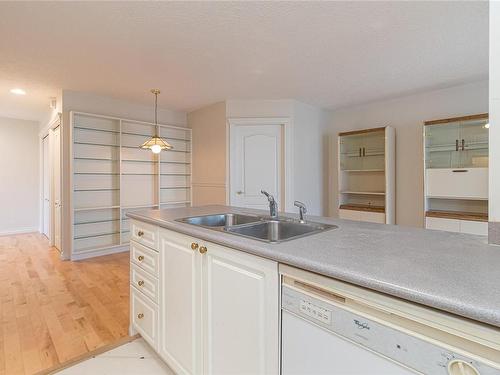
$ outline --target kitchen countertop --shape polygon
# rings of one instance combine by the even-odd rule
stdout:
[[[233,248],[384,293],[492,325],[500,327],[500,247],[488,245],[486,237],[400,226],[376,224],[310,216],[306,220],[336,225],[340,228],[276,244],[263,242],[175,221],[180,218],[217,213],[265,213],[261,211],[224,206],[203,206],[171,209],[139,211],[128,213],[129,217]]]

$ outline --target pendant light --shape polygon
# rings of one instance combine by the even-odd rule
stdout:
[[[159,137],[158,133],[159,127],[158,123],[157,104],[157,98],[160,93],[160,89],[151,89],[151,93],[155,94],[155,121],[154,136],[150,139],[141,145],[139,148],[152,150],[151,151],[156,154],[159,153],[163,150],[170,150],[174,147],[168,143],[165,139]]]

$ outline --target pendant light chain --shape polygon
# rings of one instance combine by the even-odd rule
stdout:
[[[155,94],[154,111],[154,136],[140,146],[140,148],[145,149],[151,150],[152,152],[157,154],[163,150],[170,150],[174,148],[168,141],[164,139],[159,136],[158,111],[158,95],[161,91],[158,89],[151,89],[151,93]]]
[[[157,111],[157,107],[158,91],[156,91],[154,92],[155,96],[155,137],[158,137],[158,126]]]

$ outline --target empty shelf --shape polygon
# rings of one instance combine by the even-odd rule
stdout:
[[[75,240],[85,239],[90,238],[106,236],[115,235],[121,233],[118,231],[114,232],[112,232],[95,234],[89,235],[75,236],[74,239]]]
[[[75,222],[74,225],[80,225],[91,224],[102,223],[109,222],[120,221],[120,219],[106,219],[104,220],[89,221],[81,222]]]
[[[110,133],[118,134],[121,133],[117,130],[114,130],[102,129],[86,127],[78,126],[74,126],[74,129],[78,129],[90,131],[94,131]]]
[[[84,142],[74,141],[74,144],[91,145],[97,146],[110,147],[115,147],[120,148],[120,145],[108,144],[97,143],[89,142]],[[124,147],[123,145],[122,147]]]
[[[428,210],[430,211],[426,211],[426,217],[430,217],[450,219],[466,220],[473,221],[488,222],[488,213],[479,213],[459,211],[432,210]]]
[[[379,192],[357,191],[342,191],[339,193],[346,194],[350,194],[367,195],[385,195],[385,192]]]
[[[74,192],[84,192],[101,191],[114,191],[121,190],[118,188],[94,188],[90,189],[75,189]]]
[[[339,209],[349,210],[360,211],[383,213],[385,212],[385,207],[381,206],[377,206],[362,204],[343,204],[339,206]]]
[[[385,169],[341,169],[341,171],[346,172],[351,172],[355,173],[360,172],[385,172]]]
[[[90,207],[74,208],[75,213],[76,212],[81,211],[88,211],[99,210],[114,209],[118,209],[121,207],[119,206],[102,206],[98,207]]]

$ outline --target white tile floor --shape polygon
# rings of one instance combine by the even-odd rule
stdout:
[[[142,338],[128,343],[109,351],[65,369],[57,373],[60,375],[174,375],[173,371],[168,367],[148,345]]]

